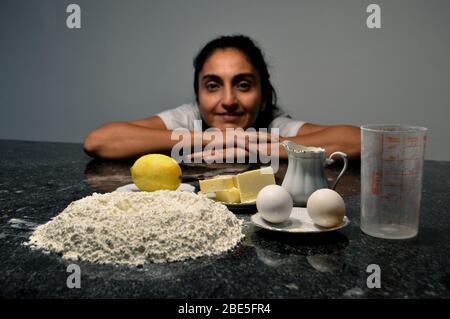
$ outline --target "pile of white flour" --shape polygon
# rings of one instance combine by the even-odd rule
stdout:
[[[224,206],[203,196],[188,192],[162,190],[154,192],[115,192],[104,194],[94,194],[73,202],[61,213],[49,222],[38,227],[33,233],[27,245],[35,249],[41,249],[47,252],[61,253],[65,259],[90,261],[90,262],[138,265],[148,262],[169,262],[219,254],[234,248],[244,236],[241,231],[243,222],[239,219]]]

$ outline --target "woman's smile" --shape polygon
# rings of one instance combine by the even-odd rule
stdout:
[[[241,118],[244,114],[243,112],[241,113],[231,113],[226,112],[222,113],[216,113],[216,116],[219,116],[225,122],[234,123],[240,120]]]

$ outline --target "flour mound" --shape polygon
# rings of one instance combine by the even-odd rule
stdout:
[[[73,202],[61,213],[46,224],[40,226],[33,232],[27,245],[34,249],[41,249],[47,252],[61,253],[63,258],[73,260],[84,260],[97,263],[104,263],[138,265],[148,262],[170,262],[220,254],[229,250],[236,246],[244,236],[241,231],[243,222],[221,204],[211,200],[202,195],[187,192],[162,190],[154,192],[115,192],[104,194],[94,194]]]

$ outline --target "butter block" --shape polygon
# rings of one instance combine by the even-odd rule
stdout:
[[[242,203],[251,202],[255,202],[258,194],[261,189],[268,185],[272,185],[276,184],[274,175],[272,167],[265,167],[263,168],[242,173],[241,173],[236,176],[237,183],[240,193],[240,200]]]
[[[217,176],[213,178],[199,181],[200,189],[201,193],[208,193],[220,191],[233,188],[235,187],[233,180],[233,176],[231,175],[224,175],[222,176]]]
[[[215,199],[226,203],[239,203],[240,201],[240,192],[238,188],[234,187],[232,188],[220,191],[215,191],[216,195]]]
[[[232,175],[232,176],[234,187],[238,188],[237,176],[236,175]]]

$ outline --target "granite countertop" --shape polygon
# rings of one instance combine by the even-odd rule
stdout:
[[[131,297],[162,298],[450,298],[450,162],[426,161],[425,167],[421,215],[419,235],[415,238],[401,241],[385,240],[370,237],[361,232],[359,226],[360,197],[359,192],[359,163],[351,163],[349,171],[343,178],[337,189],[345,197],[350,225],[338,231],[316,235],[296,235],[271,232],[254,226],[249,222],[252,211],[235,211],[236,215],[245,220],[245,239],[237,248],[223,255],[167,264],[148,264],[141,268],[75,262],[81,267],[81,289],[69,289],[66,284],[68,275],[67,266],[72,264],[56,255],[33,251],[22,245],[29,237],[33,227],[48,221],[73,201],[96,192],[108,192],[131,181],[129,174],[130,162],[106,162],[93,160],[84,154],[80,144],[10,141],[0,140],[0,297],[41,298],[127,298]],[[235,172],[253,168],[249,165],[218,164],[213,166],[195,165],[183,167],[183,181],[195,185],[197,179],[225,172]],[[366,282],[369,275],[366,271],[369,264],[378,264],[381,270],[381,288],[368,288]],[[282,161],[276,180],[281,183],[287,164]],[[336,174],[338,167],[327,168],[327,175],[331,180]]]

